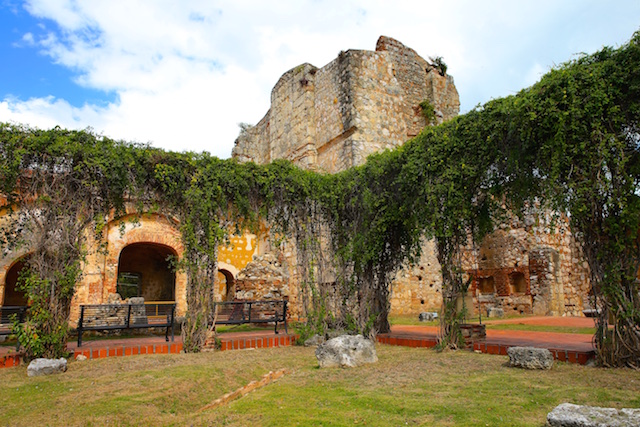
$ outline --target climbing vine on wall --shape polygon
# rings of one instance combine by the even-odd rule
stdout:
[[[636,277],[639,265],[640,180],[640,35],[636,34],[627,45],[585,56],[554,69],[537,84],[513,96],[497,99],[440,126],[430,127],[400,148],[371,156],[365,164],[331,176],[298,169],[284,160],[261,166],[194,153],[173,153],[110,140],[87,131],[37,130],[6,124],[0,126],[0,166],[1,190],[14,214],[2,216],[4,253],[21,246],[31,254],[24,286],[33,304],[31,318],[18,333],[32,355],[56,355],[62,352],[70,303],[91,233],[98,239],[106,219],[133,203],[139,212],[157,209],[178,219],[185,249],[180,267],[187,271],[187,314],[183,329],[185,350],[198,351],[203,344],[211,317],[218,248],[230,234],[257,229],[261,223],[271,227],[271,235],[295,243],[301,294],[309,332],[326,333],[329,328],[347,329],[371,335],[388,330],[390,283],[400,267],[418,258],[423,237],[435,238],[443,276],[444,305],[441,344],[455,347],[459,341],[459,317],[454,302],[467,286],[461,270],[461,248],[480,241],[506,209],[517,214],[527,205],[536,204],[567,215],[574,233],[582,240],[592,275],[594,301],[600,313],[596,342],[600,361],[605,365],[640,367],[640,304]]]
[[[80,278],[82,262],[86,254],[87,228],[94,223],[94,237],[100,239],[104,215],[111,211],[124,212],[125,193],[142,203],[148,199],[144,193],[147,177],[143,168],[136,167],[148,154],[147,149],[113,142],[106,138],[98,138],[90,133],[63,130],[58,128],[47,131],[34,130],[18,126],[1,124],[0,167],[2,194],[6,199],[0,221],[1,226],[0,245],[3,253],[27,253],[24,262],[26,267],[21,276],[21,285],[31,304],[27,321],[22,325],[17,325],[17,333],[28,357],[58,357],[66,351],[70,307],[76,284]],[[132,186],[132,175],[141,181]]]

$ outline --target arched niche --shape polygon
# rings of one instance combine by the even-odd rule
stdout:
[[[222,262],[218,262],[218,272],[216,280],[216,287],[215,292],[217,299],[223,301],[232,301],[235,297],[235,281],[238,273],[238,269],[232,265]]]
[[[102,300],[106,301],[109,294],[117,292],[118,277],[120,270],[119,266],[121,254],[126,247],[139,244],[147,245],[151,249],[161,247],[168,248],[167,251],[173,254],[178,262],[182,259],[184,249],[180,233],[175,222],[165,216],[157,214],[143,214],[141,215],[130,215],[110,221],[108,225],[106,236],[106,252],[104,272],[104,282]],[[176,316],[183,316],[186,312],[186,286],[187,280],[185,271],[179,270],[175,273],[175,280],[173,298],[176,302]],[[134,267],[124,266],[128,272],[140,272]],[[143,248],[140,245],[137,249]]]
[[[173,261],[178,258],[176,251],[168,246],[155,243],[133,243],[123,248],[120,254],[118,265],[118,277],[116,289],[122,298],[133,297],[142,297],[147,301],[175,301],[175,293],[176,274]]]

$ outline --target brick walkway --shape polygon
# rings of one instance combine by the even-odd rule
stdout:
[[[139,336],[141,337],[92,340],[83,340],[83,345],[78,349],[76,341],[68,343],[67,349],[73,353],[74,358],[80,354],[93,359],[108,357],[127,356],[143,354],[170,354],[179,353],[183,347],[181,337],[175,337],[174,341],[166,342],[164,336]],[[294,344],[297,336],[293,334],[275,333],[270,329],[265,331],[245,332],[232,332],[221,334],[219,336],[221,346],[220,351],[254,348],[263,348],[287,346]],[[1,346],[0,351],[0,368],[16,366],[22,362],[22,353],[15,353],[15,347]]]
[[[557,360],[585,364],[595,355],[592,343],[592,336],[587,334],[578,334],[487,329],[487,339],[474,343],[474,350],[484,353],[506,355],[507,348],[514,346],[530,346],[549,349]],[[166,342],[163,336],[139,336],[141,337],[101,340],[85,340],[82,347],[78,349],[76,341],[68,343],[68,349],[75,355],[82,354],[89,358],[96,358],[145,354],[162,354],[179,353],[182,349],[182,341],[180,337],[176,337],[174,342]],[[221,347],[221,351],[241,349],[289,346],[295,343],[297,337],[292,334],[276,334],[271,330],[248,332],[232,332],[219,335]],[[378,335],[378,341],[385,344],[413,347],[432,347],[436,345],[438,328],[433,326],[408,326],[400,325],[392,327],[391,333]],[[594,323],[593,319],[585,318],[545,317],[531,317],[514,319],[488,320],[484,323],[520,323],[536,325],[575,327],[592,327]],[[14,347],[2,346],[0,350],[0,368],[20,365],[22,358],[20,353],[16,353]]]
[[[595,356],[594,348],[592,342],[592,335],[586,334],[580,334],[487,329],[487,337],[482,341],[474,343],[474,350],[484,353],[506,355],[508,347],[517,346],[528,346],[549,349],[557,360],[585,364]],[[385,344],[415,347],[434,347],[437,343],[438,328],[433,326],[410,326],[401,325],[392,327],[390,334],[382,334],[378,336],[378,341]],[[496,320],[487,321],[486,324],[504,323],[518,323],[536,325],[575,327],[594,327],[594,320],[589,318],[553,317],[533,317],[527,318]]]

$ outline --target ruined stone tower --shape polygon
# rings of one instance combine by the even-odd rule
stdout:
[[[421,104],[426,101],[435,111],[434,125],[455,117],[459,111],[459,96],[451,76],[396,40],[383,36],[378,39],[375,51],[353,50],[341,52],[335,60],[320,68],[306,63],[284,73],[271,92],[271,108],[257,125],[243,129],[236,141],[232,154],[238,160],[265,164],[277,159],[288,159],[300,167],[322,172],[335,173],[364,163],[368,155],[382,150],[395,148],[415,136],[427,125]],[[494,308],[509,313],[530,313],[542,315],[579,315],[588,303],[588,271],[579,246],[568,228],[551,226],[543,214],[524,222],[515,219],[502,225],[481,243],[478,254],[469,253],[462,268],[473,278],[468,297],[473,311],[489,312]],[[442,302],[442,277],[434,242],[425,240],[421,259],[414,265],[405,268],[396,275],[391,296],[391,314],[412,315],[425,311],[438,311]],[[242,280],[238,283],[245,290],[255,291],[261,287],[249,280]],[[296,285],[292,284],[287,294],[295,298]]]
[[[452,118],[459,113],[459,97],[452,78],[421,57],[413,50],[396,40],[383,36],[378,39],[375,51],[353,50],[341,52],[336,59],[321,68],[305,63],[285,72],[271,92],[271,107],[259,124],[242,131],[236,142],[231,155],[240,160],[264,164],[276,159],[287,159],[304,168],[333,173],[364,163],[368,155],[389,148],[397,147],[418,133],[427,124],[419,103],[426,101],[434,107],[437,123]]]

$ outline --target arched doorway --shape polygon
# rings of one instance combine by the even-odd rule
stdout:
[[[123,248],[120,254],[118,264],[118,279],[117,290],[123,298],[134,296],[141,296],[147,301],[175,301],[175,290],[176,274],[170,260],[177,258],[177,253],[171,247],[154,243],[133,243]]]
[[[223,269],[218,269],[217,279],[218,287],[217,292],[220,296],[223,301],[232,301],[235,296],[235,280],[233,275],[230,271]]]
[[[22,257],[13,264],[8,271],[6,277],[4,291],[4,297],[2,303],[3,306],[26,306],[28,302],[25,292],[18,289],[18,281],[21,272],[25,266],[25,257]]]

